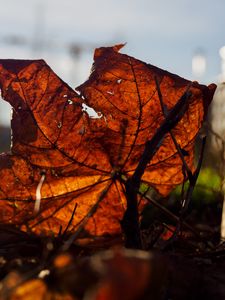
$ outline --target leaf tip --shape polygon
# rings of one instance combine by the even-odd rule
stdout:
[[[126,45],[126,43],[120,43],[122,44],[117,44],[113,46],[109,47],[104,47],[96,48],[94,54],[94,60],[95,60],[99,57],[105,54],[106,53],[108,53],[112,51],[115,52],[120,52],[118,51]]]
[[[212,83],[208,85],[208,88],[211,95],[210,94],[211,98],[212,98],[214,94],[217,87],[218,86],[214,83]]]
[[[0,67],[4,69],[11,73],[16,74],[17,74],[22,70],[31,64],[34,63],[46,64],[44,60],[43,59],[37,60],[32,60],[14,59],[1,59],[0,62]]]
[[[205,90],[205,99],[204,106],[205,114],[207,114],[208,108],[213,99],[217,86],[216,84],[212,83],[207,86],[207,90]]]

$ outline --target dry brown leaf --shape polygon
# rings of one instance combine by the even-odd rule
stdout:
[[[120,222],[123,217],[126,206],[123,180],[133,173],[142,155],[146,141],[150,140],[164,120],[156,88],[155,77],[159,81],[164,103],[170,111],[190,85],[191,96],[186,114],[173,130],[178,143],[188,154],[185,158],[188,166],[193,170],[193,149],[195,139],[201,126],[214,92],[216,85],[205,86],[189,81],[118,52],[122,45],[112,47],[95,50],[93,71],[88,80],[77,89],[80,93],[75,92],[55,74],[43,60],[30,61],[10,60],[0,60],[0,85],[3,98],[13,106],[12,131],[13,135],[11,153],[0,155],[0,222],[21,225],[24,230],[30,229],[38,233],[56,233],[66,231],[73,232],[82,224],[87,232],[96,236],[121,233]],[[181,160],[168,133],[146,170],[142,179],[154,187],[163,195],[168,194],[174,186],[182,182],[183,178]],[[87,111],[87,105],[92,108]],[[34,214],[34,204],[37,210]]]

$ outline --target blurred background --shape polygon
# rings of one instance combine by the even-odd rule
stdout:
[[[225,78],[225,36],[224,30],[225,26],[225,0],[219,0],[212,2],[208,0],[172,0],[168,1],[162,0],[84,0],[19,0],[0,0],[0,58],[22,58],[26,59],[43,58],[62,79],[74,87],[83,82],[88,76],[91,68],[93,51],[96,47],[127,42],[123,52],[189,79],[197,80],[203,83],[220,82]],[[7,148],[5,139],[9,139],[10,109],[8,104],[0,100],[0,131],[1,144]]]

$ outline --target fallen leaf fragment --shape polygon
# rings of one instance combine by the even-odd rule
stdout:
[[[16,288],[14,292],[13,291],[10,297],[10,300],[34,300],[38,300],[45,299],[45,297],[47,293],[47,288],[43,281],[38,279],[35,279],[27,281],[26,282],[20,285]]]

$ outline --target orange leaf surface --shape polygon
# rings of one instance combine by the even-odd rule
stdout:
[[[126,208],[123,180],[133,174],[144,150],[146,142],[152,138],[164,120],[155,82],[155,76],[159,83],[165,105],[170,111],[190,85],[191,96],[185,114],[173,130],[178,143],[188,154],[185,158],[188,166],[193,169],[193,149],[195,139],[201,126],[214,92],[215,85],[206,86],[186,80],[177,76],[118,52],[122,45],[112,47],[95,50],[93,70],[88,80],[74,91],[55,74],[43,60],[0,60],[0,85],[3,98],[13,106],[12,129],[12,142],[11,153],[0,155],[0,222],[16,224],[40,233],[57,233],[61,230],[75,231],[81,224],[90,235],[120,234],[120,223]],[[169,134],[166,134],[160,147],[147,167],[142,179],[158,190],[163,195],[168,194],[172,188],[183,181],[182,163]],[[36,204],[36,213],[33,212]]]

